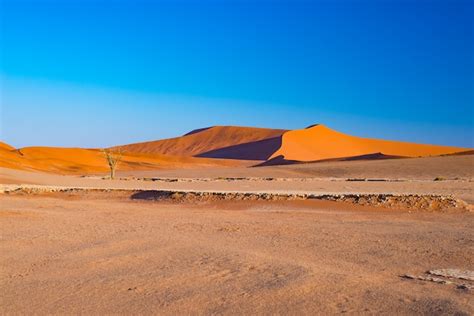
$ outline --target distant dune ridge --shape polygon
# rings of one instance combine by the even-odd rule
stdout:
[[[408,157],[420,157],[459,154],[472,154],[472,148],[465,148],[446,146],[428,145],[357,137],[338,132],[320,124],[316,124],[299,130],[270,129],[249,127],[227,126],[217,126],[197,129],[179,137],[112,147],[113,150],[121,150],[125,153],[120,170],[147,170],[159,168],[216,167],[290,164],[331,160],[367,160]],[[28,147],[17,149],[0,141],[0,167],[37,170],[68,174],[77,174],[107,172],[107,166],[102,152],[97,149],[43,147]]]
[[[304,162],[344,158],[351,159],[376,159],[406,157],[416,157],[433,156],[463,152],[470,149],[456,147],[418,144],[412,143],[364,138],[348,135],[338,132],[320,124],[314,124],[304,129],[287,131],[287,130],[226,126],[219,126],[196,130],[189,133],[184,136],[165,140],[127,145],[120,147],[125,150],[135,152],[157,153],[211,158],[253,160],[277,160],[282,163],[289,162]]]
[[[204,153],[241,144],[253,142],[281,136],[287,130],[246,127],[226,126],[215,126],[211,127],[195,130],[183,136],[174,138],[133,144],[122,146],[119,147],[130,152],[135,152],[159,154],[179,156],[197,156]]]
[[[269,158],[271,159],[279,156],[283,156],[285,160],[294,160],[304,162],[340,158],[361,156],[375,154],[379,154],[387,156],[410,157],[416,157],[435,156],[454,153],[469,150],[465,148],[418,144],[405,142],[389,141],[357,137],[344,134],[331,129],[323,125],[315,125],[305,129],[289,131],[282,135],[282,146]]]
[[[98,149],[69,148],[49,147],[27,147],[16,150],[10,150],[0,147],[0,167],[27,170],[33,170],[50,172],[62,174],[80,174],[103,173],[108,171],[108,167],[103,153]],[[132,153],[127,151],[123,156],[118,168],[120,170],[150,170],[164,168],[168,168],[205,167],[209,166],[218,167],[241,166],[242,164],[238,161],[188,157],[183,156],[179,157],[166,155],[156,154]]]

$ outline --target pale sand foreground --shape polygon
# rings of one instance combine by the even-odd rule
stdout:
[[[93,313],[160,314],[192,313],[197,314],[331,314],[344,312],[378,314],[474,314],[474,292],[458,289],[455,285],[402,279],[403,274],[421,274],[430,269],[451,268],[474,270],[474,214],[468,212],[438,213],[389,211],[334,202],[314,201],[233,201],[193,204],[131,200],[126,194],[110,192],[92,194],[0,195],[0,221],[2,229],[0,291],[2,299],[0,313],[47,314]]]
[[[457,289],[460,284],[474,286],[473,281],[452,279],[453,285],[401,278],[405,274],[418,276],[430,269],[453,268],[474,271],[474,212],[441,210],[434,212],[413,209],[409,212],[396,208],[377,208],[330,201],[267,201],[171,200],[159,201],[131,200],[132,189],[162,190],[332,194],[351,193],[450,195],[474,204],[474,156],[375,161],[338,162],[259,168],[228,168],[119,172],[122,180],[103,180],[101,176],[65,176],[0,168],[1,187],[51,187],[125,189],[129,191],[45,193],[37,195],[20,192],[0,195],[1,258],[0,263],[0,314],[184,314],[332,314],[345,312],[355,314],[474,314],[473,290]],[[444,181],[433,181],[438,176]],[[358,181],[362,179],[385,181]]]

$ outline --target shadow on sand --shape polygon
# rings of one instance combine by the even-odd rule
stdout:
[[[228,159],[251,160],[267,160],[273,153],[279,149],[282,143],[282,136],[277,136],[279,137],[270,138],[258,141],[250,142],[231,146],[209,151],[198,155],[195,157],[212,158]]]
[[[172,193],[172,192],[167,191],[153,190],[148,190],[144,191],[140,191],[133,194],[129,197],[133,200],[156,200],[167,199],[171,197]]]

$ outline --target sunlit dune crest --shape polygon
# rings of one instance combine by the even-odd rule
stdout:
[[[269,159],[283,156],[285,160],[304,161],[314,161],[347,157],[351,157],[367,155],[379,153],[386,156],[416,157],[435,156],[460,152],[467,151],[467,148],[419,144],[413,143],[363,138],[344,134],[331,129],[323,125],[317,125],[304,129],[289,131],[282,135],[282,145]]]

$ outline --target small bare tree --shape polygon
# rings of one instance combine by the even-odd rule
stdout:
[[[123,154],[122,150],[114,151],[113,151],[109,149],[104,149],[102,150],[106,158],[108,165],[110,169],[110,178],[113,179],[115,178],[115,172],[118,165],[122,159]]]

